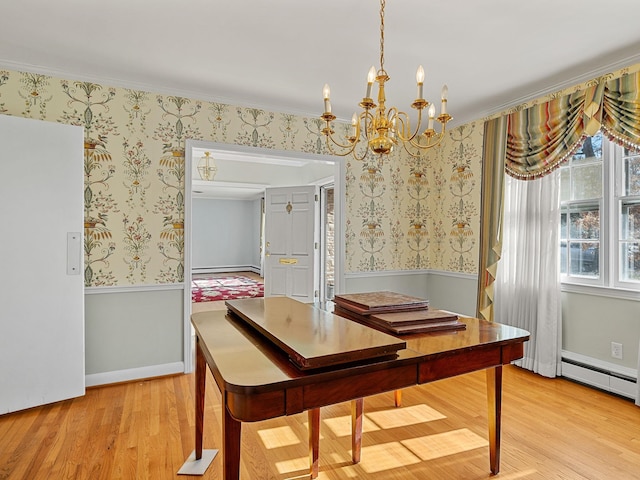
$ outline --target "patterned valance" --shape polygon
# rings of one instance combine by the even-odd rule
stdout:
[[[606,82],[602,102],[602,130],[609,138],[617,143],[627,147],[636,149],[640,148],[640,72],[632,73]]]
[[[636,72],[608,80],[604,77],[595,81],[584,89],[508,114],[506,162],[504,167],[509,175],[525,180],[536,178],[545,175],[557,167],[579,149],[585,137],[595,134],[601,128],[610,139],[629,147],[640,148],[640,73]]]

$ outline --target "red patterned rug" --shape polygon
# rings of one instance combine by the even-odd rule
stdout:
[[[198,278],[192,280],[192,302],[206,302],[224,300],[260,297],[264,297],[264,286],[263,282],[240,275],[227,275],[229,276]]]

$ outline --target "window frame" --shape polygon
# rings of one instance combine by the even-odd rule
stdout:
[[[573,191],[573,172],[580,168],[585,168],[585,165],[573,166],[574,159],[571,157],[559,168],[562,170],[569,169],[569,179],[568,183],[569,191],[569,200],[562,201],[562,189],[560,197],[560,215],[567,214],[567,227],[568,229],[566,241],[570,242],[570,215],[572,211],[583,208],[597,205],[599,213],[599,234],[598,277],[591,277],[584,275],[569,274],[570,262],[567,266],[567,273],[560,272],[561,283],[566,284],[596,286],[605,286],[608,279],[607,272],[607,265],[608,259],[603,259],[603,253],[608,252],[607,248],[608,246],[606,237],[607,219],[608,215],[603,214],[608,206],[606,200],[607,187],[609,180],[605,166],[607,159],[605,136],[602,136],[602,154],[600,160],[601,170],[601,196],[592,198],[573,200],[571,198]],[[570,246],[566,254],[570,260],[571,255]]]
[[[624,298],[635,297],[640,289],[640,281],[621,280],[622,266],[621,250],[622,236],[622,208],[623,202],[636,201],[640,203],[640,195],[623,195],[624,155],[624,148],[611,141],[603,133],[602,146],[602,195],[598,201],[600,217],[599,277],[595,278],[565,273],[560,274],[561,283],[564,291],[578,291],[609,290],[612,296],[620,296]],[[561,214],[570,213],[572,207],[584,207],[596,203],[594,199],[561,201]],[[568,188],[572,188],[570,175]],[[570,164],[560,168],[572,168]],[[569,250],[566,255],[571,255]]]
[[[608,142],[612,145],[615,179],[614,192],[612,201],[614,210],[615,228],[614,235],[615,247],[611,253],[615,268],[615,273],[613,287],[628,290],[640,290],[640,281],[621,280],[623,268],[621,252],[621,244],[628,239],[623,237],[622,233],[623,229],[623,204],[640,204],[640,194],[636,195],[624,195],[625,191],[624,186],[624,162],[625,158],[639,156],[640,154],[625,156],[623,147],[615,145],[613,142]]]

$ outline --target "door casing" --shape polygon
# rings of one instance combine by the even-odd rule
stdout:
[[[215,157],[215,151],[232,152],[236,154],[243,153],[252,156],[259,156],[267,158],[285,158],[283,159],[322,161],[334,164],[334,177],[336,205],[335,218],[335,293],[341,293],[344,283],[344,267],[345,253],[344,249],[345,213],[344,179],[346,174],[346,168],[344,158],[327,155],[322,155],[228,144],[223,143],[188,139],[186,143],[185,158],[185,189],[184,260],[185,272],[184,285],[183,344],[185,373],[193,372],[193,353],[192,330],[190,321],[191,311],[191,291],[192,265],[191,261],[192,223],[192,197],[193,149],[206,149]]]

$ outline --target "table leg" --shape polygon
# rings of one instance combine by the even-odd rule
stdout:
[[[202,457],[203,443],[204,406],[206,379],[206,360],[201,350],[198,337],[196,339],[196,361],[195,384],[195,459],[199,461]]]
[[[396,407],[400,407],[402,404],[402,390],[395,390],[394,393],[394,397],[395,405]]]
[[[352,420],[352,460],[354,464],[359,463],[361,457],[362,435],[362,426],[363,416],[364,398],[359,398],[351,401]]]
[[[222,410],[224,415],[222,432],[223,442],[223,476],[224,480],[239,480],[240,476],[241,425],[241,422],[232,417],[227,407],[226,396],[226,391],[221,391],[222,401]]]
[[[502,388],[502,365],[487,369],[487,385],[488,411],[489,432],[490,454],[490,469],[492,474],[498,474],[500,467],[500,451],[501,429],[501,410]]]
[[[310,467],[310,474],[312,479],[317,479],[319,467],[319,447],[320,425],[320,408],[316,408],[308,410],[309,434],[309,445]]]

